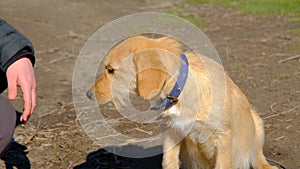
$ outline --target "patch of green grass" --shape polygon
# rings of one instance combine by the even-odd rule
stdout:
[[[166,12],[166,13],[178,16],[182,15],[183,12],[178,10],[170,10]]]
[[[289,22],[294,23],[300,23],[300,17],[292,17],[294,18],[290,18],[289,21]]]
[[[287,73],[285,72],[281,72],[279,76],[281,79],[287,79],[289,77]]]
[[[232,68],[232,71],[235,73],[240,75],[249,76],[251,72],[250,71],[249,69],[237,66],[237,67]]]
[[[291,31],[296,35],[300,35],[300,28],[295,28]]]
[[[299,52],[300,48],[300,45],[296,44],[288,44],[290,45],[286,45],[285,47],[287,51],[298,52]]]
[[[208,1],[206,0],[186,0],[186,2],[193,3],[206,3]]]
[[[191,3],[214,3],[223,5],[225,7],[232,7],[240,9],[244,12],[250,14],[270,14],[285,15],[289,15],[300,16],[300,1],[298,0],[186,0],[186,2]]]
[[[184,11],[174,10],[170,10],[166,12],[166,13],[170,14],[175,15],[190,22],[196,26],[196,27],[201,28],[205,26],[205,22],[199,18],[198,18],[187,13],[182,12]]]
[[[200,19],[193,16],[182,16],[180,17],[190,22],[196,26],[196,27],[201,28],[205,26],[205,25],[204,21]]]

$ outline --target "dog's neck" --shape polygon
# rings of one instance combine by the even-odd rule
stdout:
[[[181,54],[181,62],[180,67],[179,74],[175,83],[170,93],[164,98],[163,103],[158,106],[153,107],[150,109],[155,110],[166,110],[170,108],[178,102],[178,98],[182,91],[185,85],[188,75],[189,65],[187,57],[186,58],[185,54]]]

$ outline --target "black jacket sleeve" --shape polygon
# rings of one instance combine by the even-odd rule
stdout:
[[[10,25],[5,21],[1,19],[0,20],[0,69],[4,72],[6,72],[7,68],[15,61],[20,58],[25,56],[29,58],[34,66],[34,62],[35,64],[34,51],[33,46],[29,39],[28,39],[16,29]]]
[[[22,57],[28,57],[31,61],[34,66],[35,61],[34,52],[33,46],[29,39],[28,39],[16,29],[7,23],[7,22],[0,18],[0,93],[1,93],[7,88],[7,84],[6,73],[7,69],[13,62]]]

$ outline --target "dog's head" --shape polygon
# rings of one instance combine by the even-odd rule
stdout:
[[[164,89],[169,91],[175,82],[172,78],[170,72],[178,64],[181,51],[179,42],[174,39],[168,37],[164,37],[156,39],[149,38],[142,36],[135,36],[121,42],[111,50],[105,58],[104,62],[105,70],[96,81],[92,88],[87,92],[87,96],[91,99],[95,99],[101,103],[106,103],[112,100],[112,81],[114,77],[124,78],[129,75],[126,74],[125,67],[128,67],[135,71],[134,79],[132,79],[131,88],[141,97],[147,100],[159,94]],[[127,60],[128,64],[124,64],[125,60]],[[168,85],[170,82],[170,88]]]

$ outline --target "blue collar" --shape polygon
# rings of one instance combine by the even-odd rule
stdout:
[[[179,75],[175,84],[169,95],[164,99],[162,104],[158,106],[152,107],[151,106],[151,110],[167,110],[178,102],[178,98],[185,85],[188,75],[188,71],[189,65],[187,57],[186,58],[185,54],[181,54],[181,62]]]

